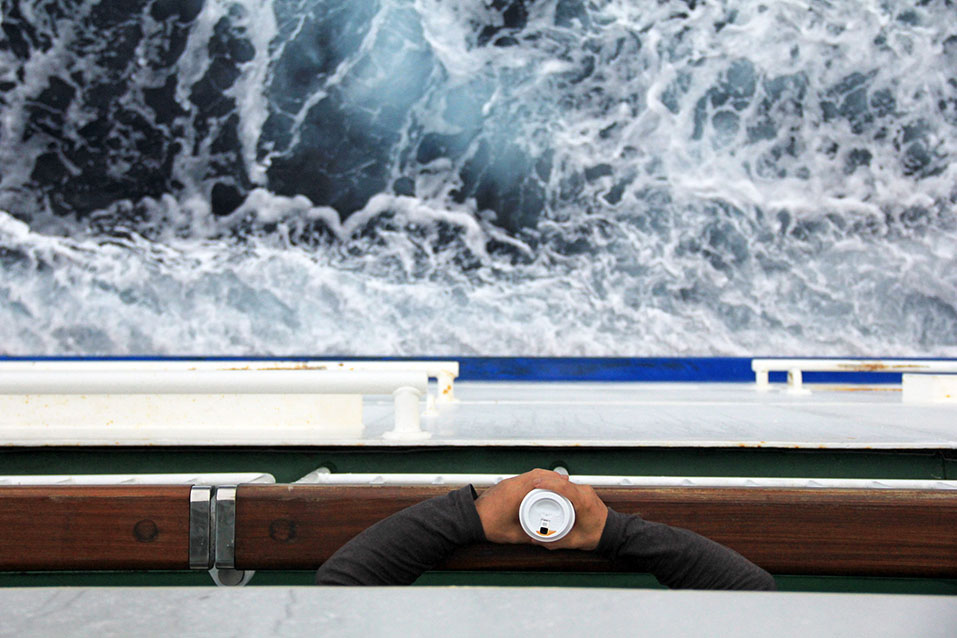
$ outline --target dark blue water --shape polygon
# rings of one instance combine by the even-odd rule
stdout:
[[[957,167],[957,9],[947,2],[741,2],[334,0],[46,0],[3,0],[0,47],[0,351],[12,354],[219,354],[820,355],[957,355]]]

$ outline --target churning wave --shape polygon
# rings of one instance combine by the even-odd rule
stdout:
[[[745,1],[405,0],[0,0],[0,354],[787,355],[957,356],[957,9],[945,0],[915,3],[893,0],[750,2]]]

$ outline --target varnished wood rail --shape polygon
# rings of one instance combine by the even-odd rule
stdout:
[[[957,491],[858,489],[754,488],[628,488],[598,488],[599,496],[615,510],[690,529],[730,547],[773,573],[839,575],[957,577]],[[312,569],[326,560],[336,549],[369,525],[407,506],[447,491],[448,487],[325,486],[309,485],[241,485],[237,494],[236,567],[248,569]],[[625,569],[584,552],[552,551],[533,546],[505,546],[484,544],[458,550],[442,568],[460,570],[604,571]]]
[[[772,573],[837,575],[957,577],[957,490],[657,487],[598,488],[599,496],[615,510],[690,529],[737,550]],[[0,486],[0,570],[189,569],[189,486]],[[250,485],[239,486],[236,497],[235,564],[238,569],[314,569],[364,528],[405,507],[447,491],[449,487]],[[601,571],[628,569],[583,552],[545,550],[541,547],[482,544],[458,550],[441,569],[466,570]]]
[[[75,486],[0,486],[0,571],[36,570],[183,569],[189,569],[189,485],[157,486]]]

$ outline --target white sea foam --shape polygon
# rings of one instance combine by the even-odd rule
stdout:
[[[182,240],[159,244],[134,237],[124,240],[74,240],[37,235],[6,215],[0,217],[0,240],[7,250],[4,281],[0,288],[0,339],[6,353],[182,354],[555,355],[717,355],[791,354],[912,356],[956,356],[957,346],[940,344],[934,328],[947,329],[947,315],[936,321],[916,305],[938,296],[937,282],[948,281],[957,290],[954,248],[950,241],[931,242],[932,253],[918,257],[903,246],[880,256],[851,243],[812,257],[785,277],[752,276],[718,277],[703,267],[696,271],[671,262],[648,260],[640,277],[623,275],[609,258],[555,272],[544,264],[524,268],[489,262],[465,277],[443,256],[424,256],[414,242],[392,242],[388,252],[354,260],[293,246],[279,247],[252,242],[241,250],[215,242]],[[679,302],[681,290],[691,290],[696,300]]]
[[[406,177],[414,186],[415,196],[385,188],[345,220],[333,207],[269,188],[268,169],[284,153],[259,139],[270,113],[270,85],[287,42],[303,27],[309,2],[210,0],[194,24],[176,68],[178,106],[193,117],[190,89],[210,68],[209,42],[217,22],[227,15],[248,34],[256,53],[224,95],[235,98],[239,140],[251,187],[244,203],[229,216],[214,216],[209,199],[213,138],[187,126],[173,168],[178,191],[120,201],[76,219],[29,206],[31,164],[51,140],[38,135],[22,143],[28,104],[61,66],[96,73],[87,59],[68,60],[69,33],[30,61],[25,82],[6,95],[0,132],[3,199],[11,214],[0,213],[0,351],[10,354],[669,355],[804,355],[957,356],[957,120],[953,85],[952,8],[936,3],[916,8],[901,0],[751,2],[724,0],[694,5],[603,0],[570,17],[558,15],[574,3],[537,2],[530,5],[524,29],[504,29],[502,15],[483,2],[383,1],[352,53],[289,108],[291,146],[298,144],[313,108],[333,93],[364,118],[383,105],[412,104],[397,117],[396,143],[383,154],[391,181]],[[544,204],[532,224],[514,229],[470,198],[457,198],[464,169],[485,143],[494,157],[511,153],[526,159],[525,171],[547,156],[551,167],[540,179]],[[463,150],[418,163],[415,156],[425,134],[469,136]],[[407,95],[416,85],[388,80],[422,71],[423,95]],[[74,106],[69,136],[92,114]],[[122,99],[131,110],[150,114],[133,91]],[[487,44],[478,41],[479,24],[498,28]],[[486,168],[508,181],[513,166]]]

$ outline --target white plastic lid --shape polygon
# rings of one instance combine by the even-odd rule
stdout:
[[[523,529],[528,535],[534,539],[545,542],[554,542],[564,537],[573,528],[575,520],[575,512],[572,503],[566,498],[550,490],[534,489],[527,494],[520,505],[519,519]]]

